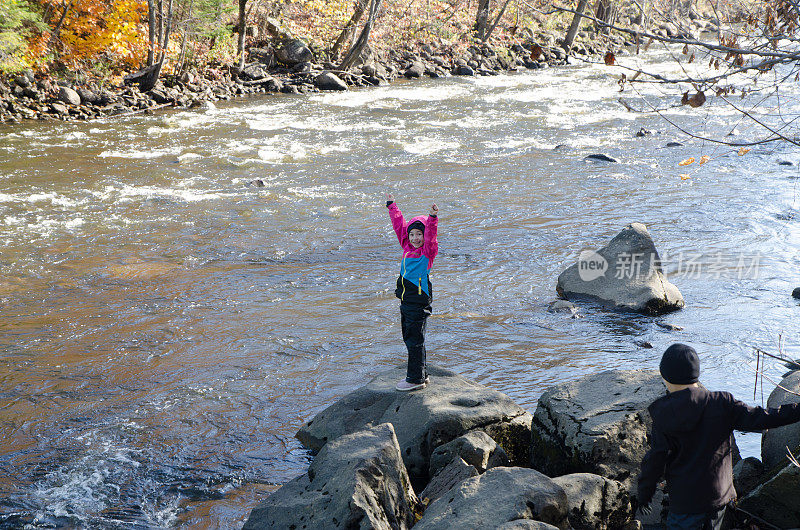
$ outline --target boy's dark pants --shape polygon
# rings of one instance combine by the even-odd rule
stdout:
[[[704,514],[676,514],[670,511],[667,516],[666,525],[667,530],[720,530],[725,516],[726,506],[716,509]]]
[[[429,305],[400,302],[402,335],[408,351],[408,364],[406,381],[413,384],[419,384],[424,383],[427,376],[426,351],[424,343],[424,337],[427,318],[431,310]]]

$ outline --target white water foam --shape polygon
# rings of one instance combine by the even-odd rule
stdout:
[[[168,156],[173,156],[179,154],[182,149],[181,147],[173,147],[171,148],[155,149],[147,151],[143,150],[113,151],[104,151],[98,155],[101,158],[117,158],[140,159],[153,159]]]
[[[441,151],[458,149],[462,145],[456,141],[446,141],[435,138],[423,137],[415,137],[413,142],[400,142],[401,145],[404,151],[411,154],[422,155],[429,155]]]

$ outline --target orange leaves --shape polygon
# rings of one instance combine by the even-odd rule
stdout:
[[[741,147],[738,152],[737,151],[738,156],[743,156],[749,152],[750,152],[751,149],[743,147]]]
[[[147,45],[147,35],[143,22],[146,15],[147,5],[145,0],[74,0],[70,6],[58,35],[61,46],[61,59],[72,68],[94,63],[102,56],[116,63],[127,63],[132,64],[141,60]],[[61,0],[39,0],[42,4],[58,15],[49,23],[54,25],[63,13],[66,3]]]
[[[710,160],[710,156],[708,155],[703,155],[698,162],[698,165],[702,165],[709,161]]]
[[[692,158],[688,158],[682,161],[677,165],[681,166],[687,166],[695,162],[695,158],[691,157]]]
[[[682,181],[688,180],[692,177],[688,174],[680,174],[679,176]]]

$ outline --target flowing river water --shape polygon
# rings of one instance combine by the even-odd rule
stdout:
[[[797,305],[789,294],[798,283],[798,152],[777,145],[758,147],[741,157],[732,148],[685,139],[657,116],[629,113],[617,102],[619,86],[607,66],[580,65],[488,77],[399,82],[387,87],[301,97],[267,95],[217,104],[217,108],[83,123],[34,123],[0,130],[0,527],[158,528],[163,527],[236,528],[262,497],[305,470],[311,457],[292,436],[304,421],[339,397],[406,358],[393,291],[400,255],[384,206],[384,192],[392,191],[406,215],[423,214],[434,200],[440,207],[440,253],[431,275],[436,295],[428,330],[429,360],[503,391],[532,411],[545,387],[603,369],[656,368],[663,348],[675,341],[689,342],[701,352],[702,382],[754,404],[754,346],[776,353],[780,336],[784,354],[798,356]],[[665,257],[665,270],[686,298],[686,309],[659,318],[620,313],[582,303],[580,319],[548,312],[558,274],[586,248],[599,248],[629,222],[645,222]],[[737,126],[741,139],[750,138],[750,126],[713,99],[701,109],[677,108],[665,115],[699,132],[720,136]],[[759,455],[759,435],[739,436],[744,455]],[[618,163],[589,163],[582,157],[599,151],[620,159]],[[667,53],[652,53],[651,68],[671,69]],[[677,167],[682,158],[712,156],[708,164]],[[659,323],[679,325],[682,331],[665,330]],[[635,137],[642,126],[654,134]],[[686,145],[666,149],[676,138]]]

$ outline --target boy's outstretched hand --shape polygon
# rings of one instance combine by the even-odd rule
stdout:
[[[391,193],[386,193],[386,201],[389,202],[394,202],[395,199]]]
[[[434,202],[434,204],[432,204],[430,209],[429,216],[438,216],[438,211],[439,211],[437,206]]]

